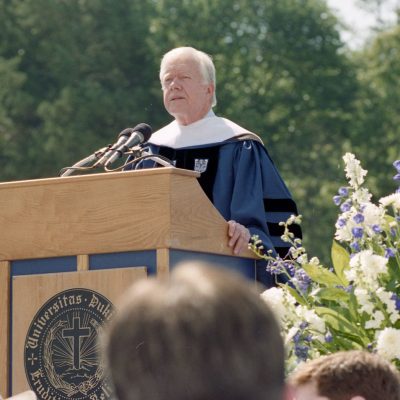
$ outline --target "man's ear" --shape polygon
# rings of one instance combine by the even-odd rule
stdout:
[[[210,82],[210,83],[207,84],[207,93],[212,94],[213,94],[215,90],[215,86],[214,84]]]

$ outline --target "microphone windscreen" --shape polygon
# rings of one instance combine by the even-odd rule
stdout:
[[[123,137],[121,136],[125,136],[129,137],[135,130],[135,128],[127,128],[125,129],[118,134],[118,138]]]
[[[150,138],[152,134],[152,128],[147,124],[143,123],[139,123],[134,129],[134,131],[140,132],[143,136],[144,139],[143,142],[147,142]]]

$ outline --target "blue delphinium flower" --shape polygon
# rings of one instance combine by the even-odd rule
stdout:
[[[309,325],[310,324],[306,321],[302,321],[300,325],[300,329],[302,330],[306,329]]]
[[[340,209],[342,212],[346,212],[350,210],[351,208],[351,202],[349,201],[344,202],[341,206]]]
[[[338,226],[340,227],[344,227],[346,224],[346,220],[342,218],[339,218],[337,222]]]
[[[376,224],[375,223],[372,227],[373,232],[377,233],[381,233],[382,232],[382,228],[378,225]]]
[[[308,288],[312,281],[311,279],[306,273],[303,269],[297,269],[295,273],[295,278],[297,279],[298,287],[299,290],[304,293],[306,292]]]
[[[309,346],[304,345],[304,341],[308,342],[310,343],[312,339],[310,335],[304,336],[303,337],[304,331],[308,325],[307,321],[303,321],[300,325],[299,329],[293,337],[293,341],[295,344],[294,352],[295,352],[296,357],[300,360],[304,361],[308,359]]]
[[[345,287],[344,286],[344,290],[348,293],[351,293],[353,290],[353,285],[351,284]]]
[[[301,339],[301,333],[302,333],[299,329],[293,337],[293,342],[295,343],[299,343]]]
[[[268,272],[269,272],[272,274],[278,275],[284,272],[284,266],[283,268],[284,263],[283,260],[279,260],[277,261],[269,262],[266,268]]]
[[[313,336],[310,334],[309,334],[305,336],[303,340],[306,342],[311,343],[313,339]]]
[[[393,177],[394,180],[399,181],[400,181],[400,160],[396,160],[393,164],[393,165],[396,169],[397,170],[397,174]]]
[[[360,246],[358,242],[355,241],[351,243],[350,246],[355,252],[360,252],[361,250]]]
[[[334,196],[333,199],[334,204],[338,206],[340,205],[343,199],[344,198],[348,196],[349,192],[348,188],[346,187],[340,187],[338,191],[338,195]]]
[[[400,298],[395,294],[394,293],[391,297],[391,299],[395,301],[396,306],[396,310],[399,311],[400,311]]]
[[[285,263],[285,266],[286,270],[290,277],[294,277],[295,273],[296,270],[294,265],[290,263]]]
[[[385,257],[388,258],[395,257],[395,250],[391,248],[386,248],[385,251]]]
[[[364,221],[364,217],[361,213],[357,213],[353,218],[354,221],[359,224],[360,223]]]
[[[295,354],[299,360],[306,361],[308,358],[309,347],[304,345],[296,344],[295,349]]]
[[[362,238],[364,230],[362,229],[364,228],[359,227],[355,227],[353,228],[352,229],[352,233],[355,238]]]
[[[340,196],[334,196],[333,199],[334,204],[338,206],[339,206],[342,200],[342,197]]]
[[[325,335],[325,339],[324,337],[326,343],[331,343],[333,340],[333,335],[329,332]]]

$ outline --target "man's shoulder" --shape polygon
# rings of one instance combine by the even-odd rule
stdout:
[[[232,141],[242,142],[245,141],[253,141],[258,143],[262,145],[264,145],[263,141],[262,140],[258,135],[254,133],[249,132],[247,133],[243,133],[235,136],[230,139],[229,139],[225,142]]]

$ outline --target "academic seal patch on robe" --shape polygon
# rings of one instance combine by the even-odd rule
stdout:
[[[194,162],[194,169],[196,172],[203,173],[207,170],[208,161],[210,161],[207,159],[195,159]]]

